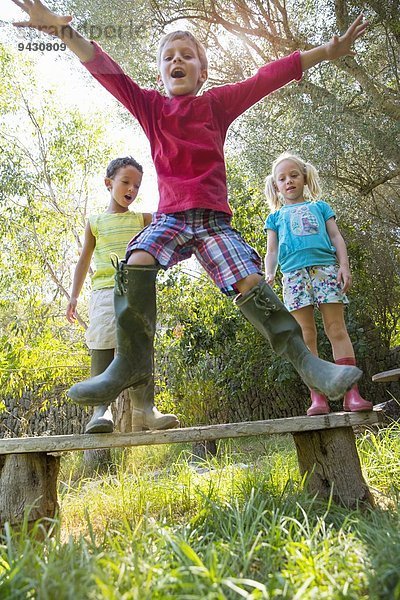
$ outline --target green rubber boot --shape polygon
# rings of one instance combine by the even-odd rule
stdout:
[[[149,382],[153,376],[153,347],[156,319],[156,304],[155,283],[158,267],[154,266],[128,266],[124,261],[120,261],[118,267],[115,278],[114,304],[117,327],[117,349],[115,358],[106,370],[101,374],[72,386],[68,392],[68,396],[79,404],[88,405],[108,405],[117,398],[124,389]]]
[[[103,404],[95,407],[92,418],[88,423],[85,429],[85,433],[111,433],[114,429],[114,425],[113,416],[109,405]],[[114,349],[106,349],[104,350],[91,350],[91,376],[93,377],[102,373],[103,373],[113,360],[114,356]]]
[[[246,294],[236,297],[235,302],[245,317],[269,342],[274,351],[291,362],[304,382],[308,387],[321,393],[333,400],[341,399],[347,391],[352,388],[363,373],[356,367],[338,366],[314,356],[305,345],[300,327],[294,318],[287,310],[268,284],[263,280]]]
[[[153,377],[146,382],[139,385],[129,389],[129,396],[132,403],[132,431],[155,430],[163,430],[178,427],[180,424],[176,416],[172,414],[163,414],[154,406],[154,382]]]

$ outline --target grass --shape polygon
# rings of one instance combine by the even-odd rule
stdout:
[[[339,599],[400,600],[400,526],[399,522],[400,460],[399,424],[384,429],[366,432],[359,437],[358,446],[365,476],[378,502],[378,508],[351,511],[311,497],[304,492],[298,472],[295,452],[291,437],[272,436],[221,442],[218,457],[206,462],[192,464],[188,446],[162,446],[114,452],[114,466],[107,475],[82,479],[82,457],[77,453],[68,454],[62,465],[60,489],[61,521],[56,520],[42,541],[38,541],[39,523],[30,534],[25,529],[18,533],[7,527],[0,542],[0,598],[50,600],[150,600],[190,599],[225,600],[245,598],[305,600]]]

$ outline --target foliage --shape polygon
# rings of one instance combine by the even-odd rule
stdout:
[[[157,79],[156,52],[158,37],[154,30],[154,23],[151,3],[147,0],[114,0],[105,4],[92,0],[62,0],[62,5],[74,15],[74,26],[85,36],[96,41],[109,51],[116,60],[146,87],[155,87]]]
[[[76,261],[85,222],[85,216],[93,188],[92,173],[102,169],[111,152],[109,144],[105,142],[106,128],[95,116],[90,122],[74,108],[61,107],[55,90],[43,90],[33,76],[34,64],[3,48],[0,61],[9,71],[9,79],[0,94],[0,106],[5,107],[0,117],[0,183],[2,191],[0,202],[0,228],[2,236],[2,251],[0,261],[0,366],[1,396],[9,394],[20,396],[24,390],[34,390],[38,398],[31,409],[39,407],[43,392],[70,382],[86,373],[88,359],[82,343],[81,329],[68,327],[63,314],[71,279],[71,267]],[[81,327],[85,327],[85,313],[79,317]]]

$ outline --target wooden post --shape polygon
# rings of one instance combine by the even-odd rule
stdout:
[[[301,475],[308,474],[307,489],[313,494],[317,493],[324,498],[328,498],[332,492],[334,501],[349,508],[355,508],[358,503],[366,503],[372,506],[374,505],[373,497],[363,477],[359,458],[356,447],[354,433],[351,427],[329,429],[298,433],[293,433]]]
[[[115,423],[115,430],[123,433],[127,433],[132,432],[133,420],[133,408],[128,389],[123,391],[119,396],[116,401],[113,405],[113,411]]]
[[[44,453],[29,453],[25,454],[0,455],[0,526],[7,522],[13,525],[19,525],[23,522],[26,510],[29,526],[37,520],[45,517],[50,518],[54,517],[58,507],[57,498],[57,480],[59,468],[59,456],[55,456]]]

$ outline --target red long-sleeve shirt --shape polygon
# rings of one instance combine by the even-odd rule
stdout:
[[[228,128],[236,118],[251,106],[270,93],[278,89],[294,79],[300,80],[302,75],[300,53],[296,52],[288,56],[270,63],[260,68],[255,75],[241,82],[215,87],[198,96],[186,95],[169,98],[154,90],[142,89],[124,73],[118,64],[102,50],[98,44],[94,43],[96,55],[84,65],[94,77],[136,117],[150,142],[152,156],[157,173],[160,198],[158,210],[164,213],[174,213],[196,208],[206,208],[231,214],[227,197],[226,174],[223,148]]]

